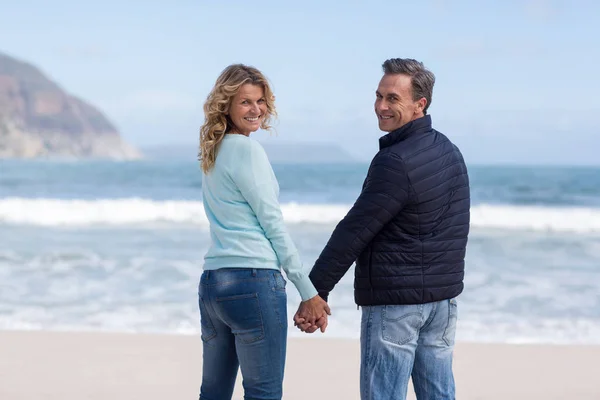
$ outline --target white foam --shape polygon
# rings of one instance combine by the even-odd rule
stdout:
[[[0,223],[20,224],[44,226],[75,226],[101,224],[110,225],[122,225],[153,222],[186,223],[201,225],[208,225],[202,204],[198,201],[181,201],[177,200],[161,201],[137,198],[84,200],[4,198],[0,201]],[[472,206],[471,227],[498,229],[584,233],[600,233],[600,208],[493,205],[483,204]],[[347,204],[310,204],[284,203],[281,210],[287,223],[335,224],[345,216],[351,206]]]
[[[188,201],[156,201],[137,198],[115,199],[79,200],[8,198],[0,200],[0,221],[6,223],[51,226],[67,226],[100,224],[117,225],[164,221],[178,223],[193,223],[206,224],[207,222],[201,202]]]
[[[0,223],[22,224],[48,226],[70,226],[99,224],[116,225],[155,222],[187,223],[203,225],[208,224],[202,203],[197,201],[159,201],[137,198],[115,199],[79,200],[9,198],[0,199]],[[291,203],[281,205],[285,220],[290,223],[330,223],[339,221],[348,212],[349,206],[331,205],[309,205]]]
[[[570,207],[519,206],[499,205],[479,205],[471,208],[471,221],[473,227],[521,230],[563,232],[586,233],[595,233],[600,232],[600,208]]]

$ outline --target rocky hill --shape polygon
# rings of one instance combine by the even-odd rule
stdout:
[[[0,158],[95,158],[126,159],[139,158],[141,153],[122,140],[116,128],[99,110],[82,100],[71,96],[50,80],[37,68],[29,64],[0,53]]]

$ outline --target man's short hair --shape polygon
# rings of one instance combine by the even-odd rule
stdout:
[[[382,65],[384,74],[404,74],[410,76],[412,89],[413,101],[416,101],[424,97],[427,101],[423,111],[426,115],[432,100],[432,94],[435,81],[435,77],[433,73],[426,68],[423,63],[413,59],[392,58],[385,61]]]

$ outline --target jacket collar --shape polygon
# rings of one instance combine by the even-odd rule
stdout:
[[[379,145],[380,149],[387,147],[406,139],[414,135],[428,131],[432,129],[431,117],[429,114],[412,121],[393,131],[383,136],[379,140]]]

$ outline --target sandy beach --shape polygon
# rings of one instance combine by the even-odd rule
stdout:
[[[65,400],[196,399],[201,375],[201,340],[194,336],[93,333],[31,332],[5,331],[0,333],[0,400]],[[455,355],[455,371],[458,399],[600,399],[600,381],[597,377],[599,369],[600,346],[514,345],[458,343]],[[356,340],[317,338],[291,338],[289,346],[284,399],[305,399],[308,395],[304,392],[313,385],[322,399],[358,399],[359,346]],[[241,399],[243,394],[239,375],[234,398]],[[410,389],[409,398],[415,399]]]

